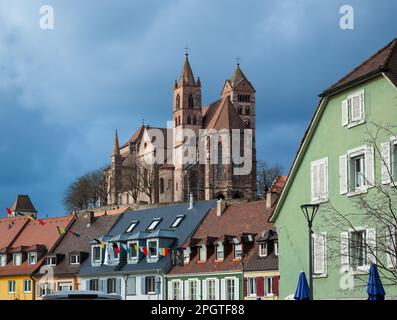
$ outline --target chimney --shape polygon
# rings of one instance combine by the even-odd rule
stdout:
[[[194,206],[194,200],[193,193],[190,193],[189,200],[189,208],[187,209],[191,210]]]
[[[265,205],[267,209],[272,208],[277,201],[279,197],[279,194],[274,192],[268,191],[266,194],[266,203]]]
[[[84,216],[87,222],[86,226],[87,226],[88,229],[91,226],[94,221],[94,213],[93,211],[89,211],[84,215],[86,216]]]
[[[217,215],[218,217],[222,215],[226,207],[226,202],[224,200],[220,199],[217,202]]]

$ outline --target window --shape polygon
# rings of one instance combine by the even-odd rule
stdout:
[[[349,151],[344,155],[340,156],[339,160],[340,162],[340,193],[344,194],[348,193],[348,195],[366,192],[368,188],[372,186],[374,182],[374,148],[371,146],[363,146]]]
[[[235,244],[234,247],[234,258],[237,259],[241,259],[242,257],[243,250],[242,245],[243,244]]]
[[[246,106],[245,109],[245,114],[248,115],[250,114],[250,106]]]
[[[322,233],[318,234],[313,234],[312,236],[313,248],[313,274],[318,275],[325,275],[326,273],[326,235],[325,233]]]
[[[267,296],[273,296],[273,284],[274,278],[272,277],[265,277],[265,290],[266,290],[265,292]]]
[[[188,264],[190,261],[190,257],[191,249],[189,248],[187,248],[183,250],[184,262],[186,264]]]
[[[46,258],[46,266],[56,266],[56,256],[50,256]]]
[[[157,251],[158,245],[158,241],[156,240],[148,240],[148,257],[150,258],[154,258],[158,257],[158,249]]]
[[[80,255],[78,254],[72,254],[71,256],[70,254],[69,262],[71,265],[75,265],[80,264]]]
[[[138,241],[133,241],[135,242],[129,242],[128,245],[128,254],[129,252],[128,258],[132,260],[133,259],[137,259],[138,257],[138,250],[139,246]]]
[[[111,294],[115,294],[116,292],[116,278],[108,278],[107,281],[107,293]]]
[[[99,280],[97,279],[93,279],[89,280],[89,290],[96,291],[100,290],[99,289]]]
[[[148,227],[147,230],[154,230],[160,222],[161,220],[161,218],[155,218]]]
[[[128,227],[126,231],[126,233],[128,233],[132,232],[135,227],[138,223],[138,221],[132,221],[130,225]]]
[[[49,283],[43,283],[39,285],[39,292],[40,296],[44,296],[52,293],[53,292],[52,287],[53,286]]]
[[[73,287],[71,283],[59,283],[58,286],[58,291],[69,291],[73,290]]]
[[[102,259],[102,251],[100,245],[94,245],[96,246],[92,246],[92,262],[95,263],[101,263]]]
[[[164,178],[160,178],[159,184],[160,194],[163,194],[164,192]]]
[[[222,157],[223,153],[222,148],[222,143],[220,142],[218,142],[218,158],[217,171],[217,175],[218,179],[222,178],[223,168]]]
[[[128,276],[126,285],[127,287],[127,295],[136,295],[136,277],[129,277]]]
[[[7,264],[7,255],[0,255],[0,267],[5,267]]]
[[[350,235],[349,244],[351,260],[351,266],[355,269],[367,265],[367,261],[366,238],[366,232],[367,231],[363,230],[361,231],[351,232]]]
[[[13,254],[13,265],[16,266],[20,266],[22,262],[22,254],[20,253],[16,253],[18,254]]]
[[[247,294],[250,296],[256,296],[257,292],[256,283],[256,278],[247,278]]]
[[[216,280],[214,279],[207,279],[207,295],[206,300],[216,300]]]
[[[238,115],[242,115],[242,107],[240,104],[237,109],[238,113]]]
[[[30,279],[27,279],[23,280],[23,287],[24,293],[30,293],[31,291],[31,281]]]
[[[387,267],[391,269],[395,269],[397,265],[397,249],[396,251],[397,245],[397,227],[396,229],[393,225],[386,227],[386,242],[387,262]]]
[[[171,227],[171,228],[175,228],[178,227],[178,226],[183,219],[184,217],[184,215],[179,215],[172,224]]]
[[[225,283],[226,285],[226,300],[234,300],[235,298],[235,280],[233,279],[226,279]]]
[[[219,260],[223,260],[224,258],[224,247],[222,243],[218,243],[218,245],[216,247],[216,259]]]
[[[28,262],[31,266],[32,265],[37,263],[37,253],[35,252],[30,252],[28,255]]]
[[[9,282],[8,280],[8,293],[11,294],[15,293],[16,291],[16,282],[14,280],[10,280]]]
[[[259,243],[259,257],[266,257],[267,255],[267,242],[263,242]]]
[[[311,199],[312,203],[316,203],[323,202],[328,200],[328,158],[321,159],[311,162]]]
[[[381,170],[382,184],[390,184],[393,180],[394,184],[397,180],[397,141],[394,136],[389,141],[382,143],[380,148],[381,152]]]
[[[180,109],[180,95],[178,94],[176,98],[176,109]]]
[[[363,90],[350,95],[347,99],[342,102],[342,126],[349,128],[364,122],[365,115],[364,100],[364,92]]]
[[[171,299],[174,300],[181,300],[181,292],[182,294],[181,286],[181,282],[177,280],[171,282]]]
[[[156,293],[156,287],[155,278],[154,276],[150,276],[145,278],[146,292],[148,294],[152,294]]]
[[[189,94],[188,101],[188,107],[190,108],[194,108],[194,102],[193,95],[191,94]]]
[[[207,258],[207,250],[206,245],[202,245],[199,249],[199,261],[201,262],[205,262]]]
[[[188,285],[189,293],[189,300],[198,300],[198,295],[197,280],[190,280],[188,281],[189,287]]]
[[[278,241],[274,241],[274,251],[276,256],[280,255],[279,254],[279,246]]]

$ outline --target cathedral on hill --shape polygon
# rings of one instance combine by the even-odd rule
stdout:
[[[172,125],[168,124],[166,128],[157,128],[142,124],[126,143],[120,146],[116,130],[111,163],[105,171],[107,186],[107,199],[101,200],[108,205],[126,205],[136,203],[167,203],[189,201],[189,195],[193,195],[194,200],[223,199],[237,198],[252,199],[256,198],[256,154],[255,131],[255,89],[238,64],[230,79],[226,80],[221,91],[220,98],[207,106],[202,106],[202,94],[200,78],[194,76],[187,53],[179,79],[175,81],[173,91]],[[231,138],[235,132],[240,132],[239,147],[234,151],[241,155],[244,151],[244,141],[243,132],[250,132],[250,158],[243,160],[248,163],[250,170],[241,174],[235,174],[242,163],[235,163],[232,156],[233,145]],[[186,156],[188,145],[196,148],[193,157]],[[162,135],[165,139],[159,139]],[[216,140],[213,139],[215,132]]]

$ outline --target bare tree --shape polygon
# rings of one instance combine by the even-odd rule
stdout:
[[[123,170],[123,191],[128,193],[133,199],[135,204],[136,202],[137,204],[140,189],[139,186],[140,181],[139,176],[138,167],[136,163],[137,162],[135,162],[128,166],[129,167],[124,167]]]
[[[137,163],[137,178],[138,176],[137,190],[142,193],[147,195],[151,204],[153,200],[153,195],[155,190],[157,177],[157,166],[153,164],[150,164],[143,160],[139,160]]]
[[[276,178],[280,176],[282,172],[282,168],[281,165],[277,164],[273,165],[269,165],[266,161],[258,160],[257,163],[257,183],[258,195],[262,196],[263,195],[269,190]]]

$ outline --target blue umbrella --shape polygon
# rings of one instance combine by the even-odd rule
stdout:
[[[310,291],[308,283],[306,277],[305,272],[301,272],[299,276],[298,286],[297,287],[294,297],[295,300],[309,300],[310,298]]]
[[[367,289],[368,296],[368,300],[384,300],[385,296],[385,291],[382,284],[377,268],[377,264],[372,264],[370,268]]]

